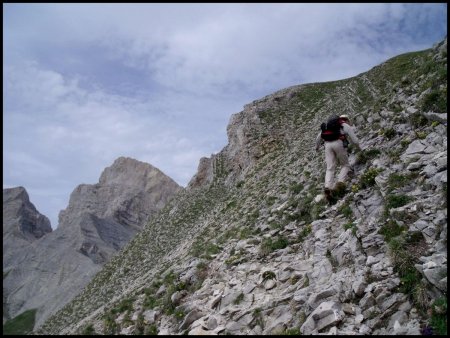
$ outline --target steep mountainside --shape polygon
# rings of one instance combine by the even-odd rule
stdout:
[[[30,202],[28,192],[22,187],[3,189],[3,270],[5,278],[11,269],[18,263],[17,258],[23,252],[29,250],[31,243],[52,231],[49,219],[37,211],[34,205]],[[3,323],[8,317],[8,312],[5,300],[5,293],[3,296],[4,303],[3,308]]]
[[[82,184],[73,191],[67,209],[60,212],[58,229],[44,236],[41,235],[46,229],[42,224],[49,226],[48,220],[26,204],[20,218],[13,216],[12,202],[7,202],[5,214],[5,196],[11,195],[9,191],[4,192],[4,219],[8,228],[7,232],[12,234],[12,229],[24,228],[24,224],[42,237],[25,246],[20,246],[6,237],[4,228],[3,292],[4,302],[4,316],[12,318],[26,311],[36,311],[36,326],[42,324],[46,319],[73,298],[91,279],[112,256],[129,241],[168,200],[181,189],[173,180],[151,165],[128,158],[121,157],[103,172],[98,183],[93,185]],[[26,229],[19,234],[25,233],[25,238],[29,238],[31,231]],[[12,201],[17,206],[23,199],[16,199]],[[30,218],[36,219],[35,226],[31,224]],[[22,188],[21,196],[27,195]]]
[[[156,217],[103,268],[74,300],[46,322],[37,333],[54,334],[84,333],[123,334],[270,334],[275,333],[332,334],[419,334],[421,329],[446,332],[447,220],[446,190],[447,186],[447,40],[432,49],[400,55],[358,76],[339,81],[301,85],[288,88],[246,105],[243,111],[232,116],[228,129],[229,143],[220,153],[200,160],[198,172],[191,181],[188,188],[167,204]],[[320,124],[332,113],[346,113],[351,117],[364,150],[349,155],[354,171],[346,194],[333,206],[326,206],[321,195],[324,177],[323,151],[315,152],[314,143]]]
[[[3,189],[3,271],[7,273],[17,263],[16,258],[22,252],[26,250],[30,247],[32,242],[37,240],[46,234],[52,231],[49,219],[37,211],[34,205],[30,202],[28,192],[22,187]],[[5,310],[4,312],[4,320],[5,318]]]

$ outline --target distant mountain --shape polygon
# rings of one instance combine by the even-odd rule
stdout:
[[[103,171],[98,184],[93,185],[83,184],[78,186],[71,195],[68,207],[59,213],[59,227],[52,232],[47,218],[39,214],[29,200],[25,188],[4,189],[4,217],[3,264],[4,278],[3,282],[4,314],[11,318],[27,310],[36,309],[36,325],[43,323],[48,316],[60,308],[78,293],[113,255],[125,245],[181,188],[178,184],[152,165],[129,158],[121,157]]]
[[[30,202],[28,192],[22,187],[3,189],[3,271],[9,271],[17,262],[17,258],[21,252],[30,248],[31,243],[52,231],[49,219],[37,211],[34,205]]]
[[[79,295],[49,319],[36,333],[41,334],[116,334],[265,335],[276,334],[389,335],[446,334],[447,302],[447,39],[430,49],[399,55],[358,76],[338,81],[307,84],[287,88],[250,103],[239,113],[232,116],[228,128],[228,145],[217,154],[201,159],[198,170],[186,189],[178,194],[116,255],[95,276]],[[345,192],[334,206],[326,205],[323,195],[325,168],[323,149],[315,151],[315,139],[321,125],[332,114],[349,114],[364,151],[350,150],[350,161],[354,170]]]
[[[39,238],[52,231],[49,219],[37,211],[34,205],[30,202],[28,194],[23,187],[3,189],[3,240],[10,237],[14,237],[22,239],[27,242],[31,242]]]

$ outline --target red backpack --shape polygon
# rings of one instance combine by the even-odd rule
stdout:
[[[321,124],[321,136],[324,141],[333,141],[339,139],[343,139],[346,137],[345,136],[341,134],[342,123],[345,121],[338,116],[333,116],[328,119],[328,121]]]

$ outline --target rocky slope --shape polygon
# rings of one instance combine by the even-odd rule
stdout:
[[[186,189],[169,202],[117,256],[113,257],[74,300],[46,322],[36,334],[157,334],[409,334],[419,334],[421,330],[438,333],[446,332],[447,226],[447,100],[447,39],[431,49],[400,55],[358,76],[339,81],[290,87],[246,105],[243,111],[232,116],[228,129],[229,143],[219,154],[201,160],[198,171]],[[325,205],[321,193],[324,177],[323,152],[314,152],[314,141],[321,122],[335,112],[349,114],[354,123],[363,148],[361,152],[352,151],[350,157],[354,172],[345,195],[333,206]]]
[[[128,158],[121,157],[103,172],[98,183],[93,185],[81,184],[71,194],[68,207],[60,212],[58,229],[43,236],[49,225],[48,220],[26,204],[20,212],[15,211],[23,198],[12,199],[10,190],[4,191],[4,218],[8,227],[7,233],[16,236],[17,230],[21,229],[20,235],[26,239],[33,238],[33,242],[20,246],[5,235],[4,227],[3,293],[4,299],[4,312],[11,318],[27,310],[36,310],[36,327],[43,323],[49,316],[64,305],[80,291],[112,256],[116,254],[169,199],[181,189],[173,180],[151,165]],[[27,195],[22,188],[12,189],[19,196]],[[42,238],[37,239],[31,236],[33,234]]]

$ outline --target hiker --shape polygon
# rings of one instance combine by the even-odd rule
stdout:
[[[347,150],[348,144],[347,135],[351,144],[360,149],[359,141],[354,131],[354,127],[350,125],[348,115],[342,115],[340,116],[332,116],[327,122],[321,125],[321,130],[316,139],[316,151],[318,151],[321,144],[325,143],[325,152],[326,170],[324,192],[326,198],[330,203],[332,191],[345,191],[346,184],[345,181],[350,171],[352,170],[349,163]],[[336,185],[333,185],[335,179],[334,178],[337,162],[341,165],[341,169],[339,173]]]

